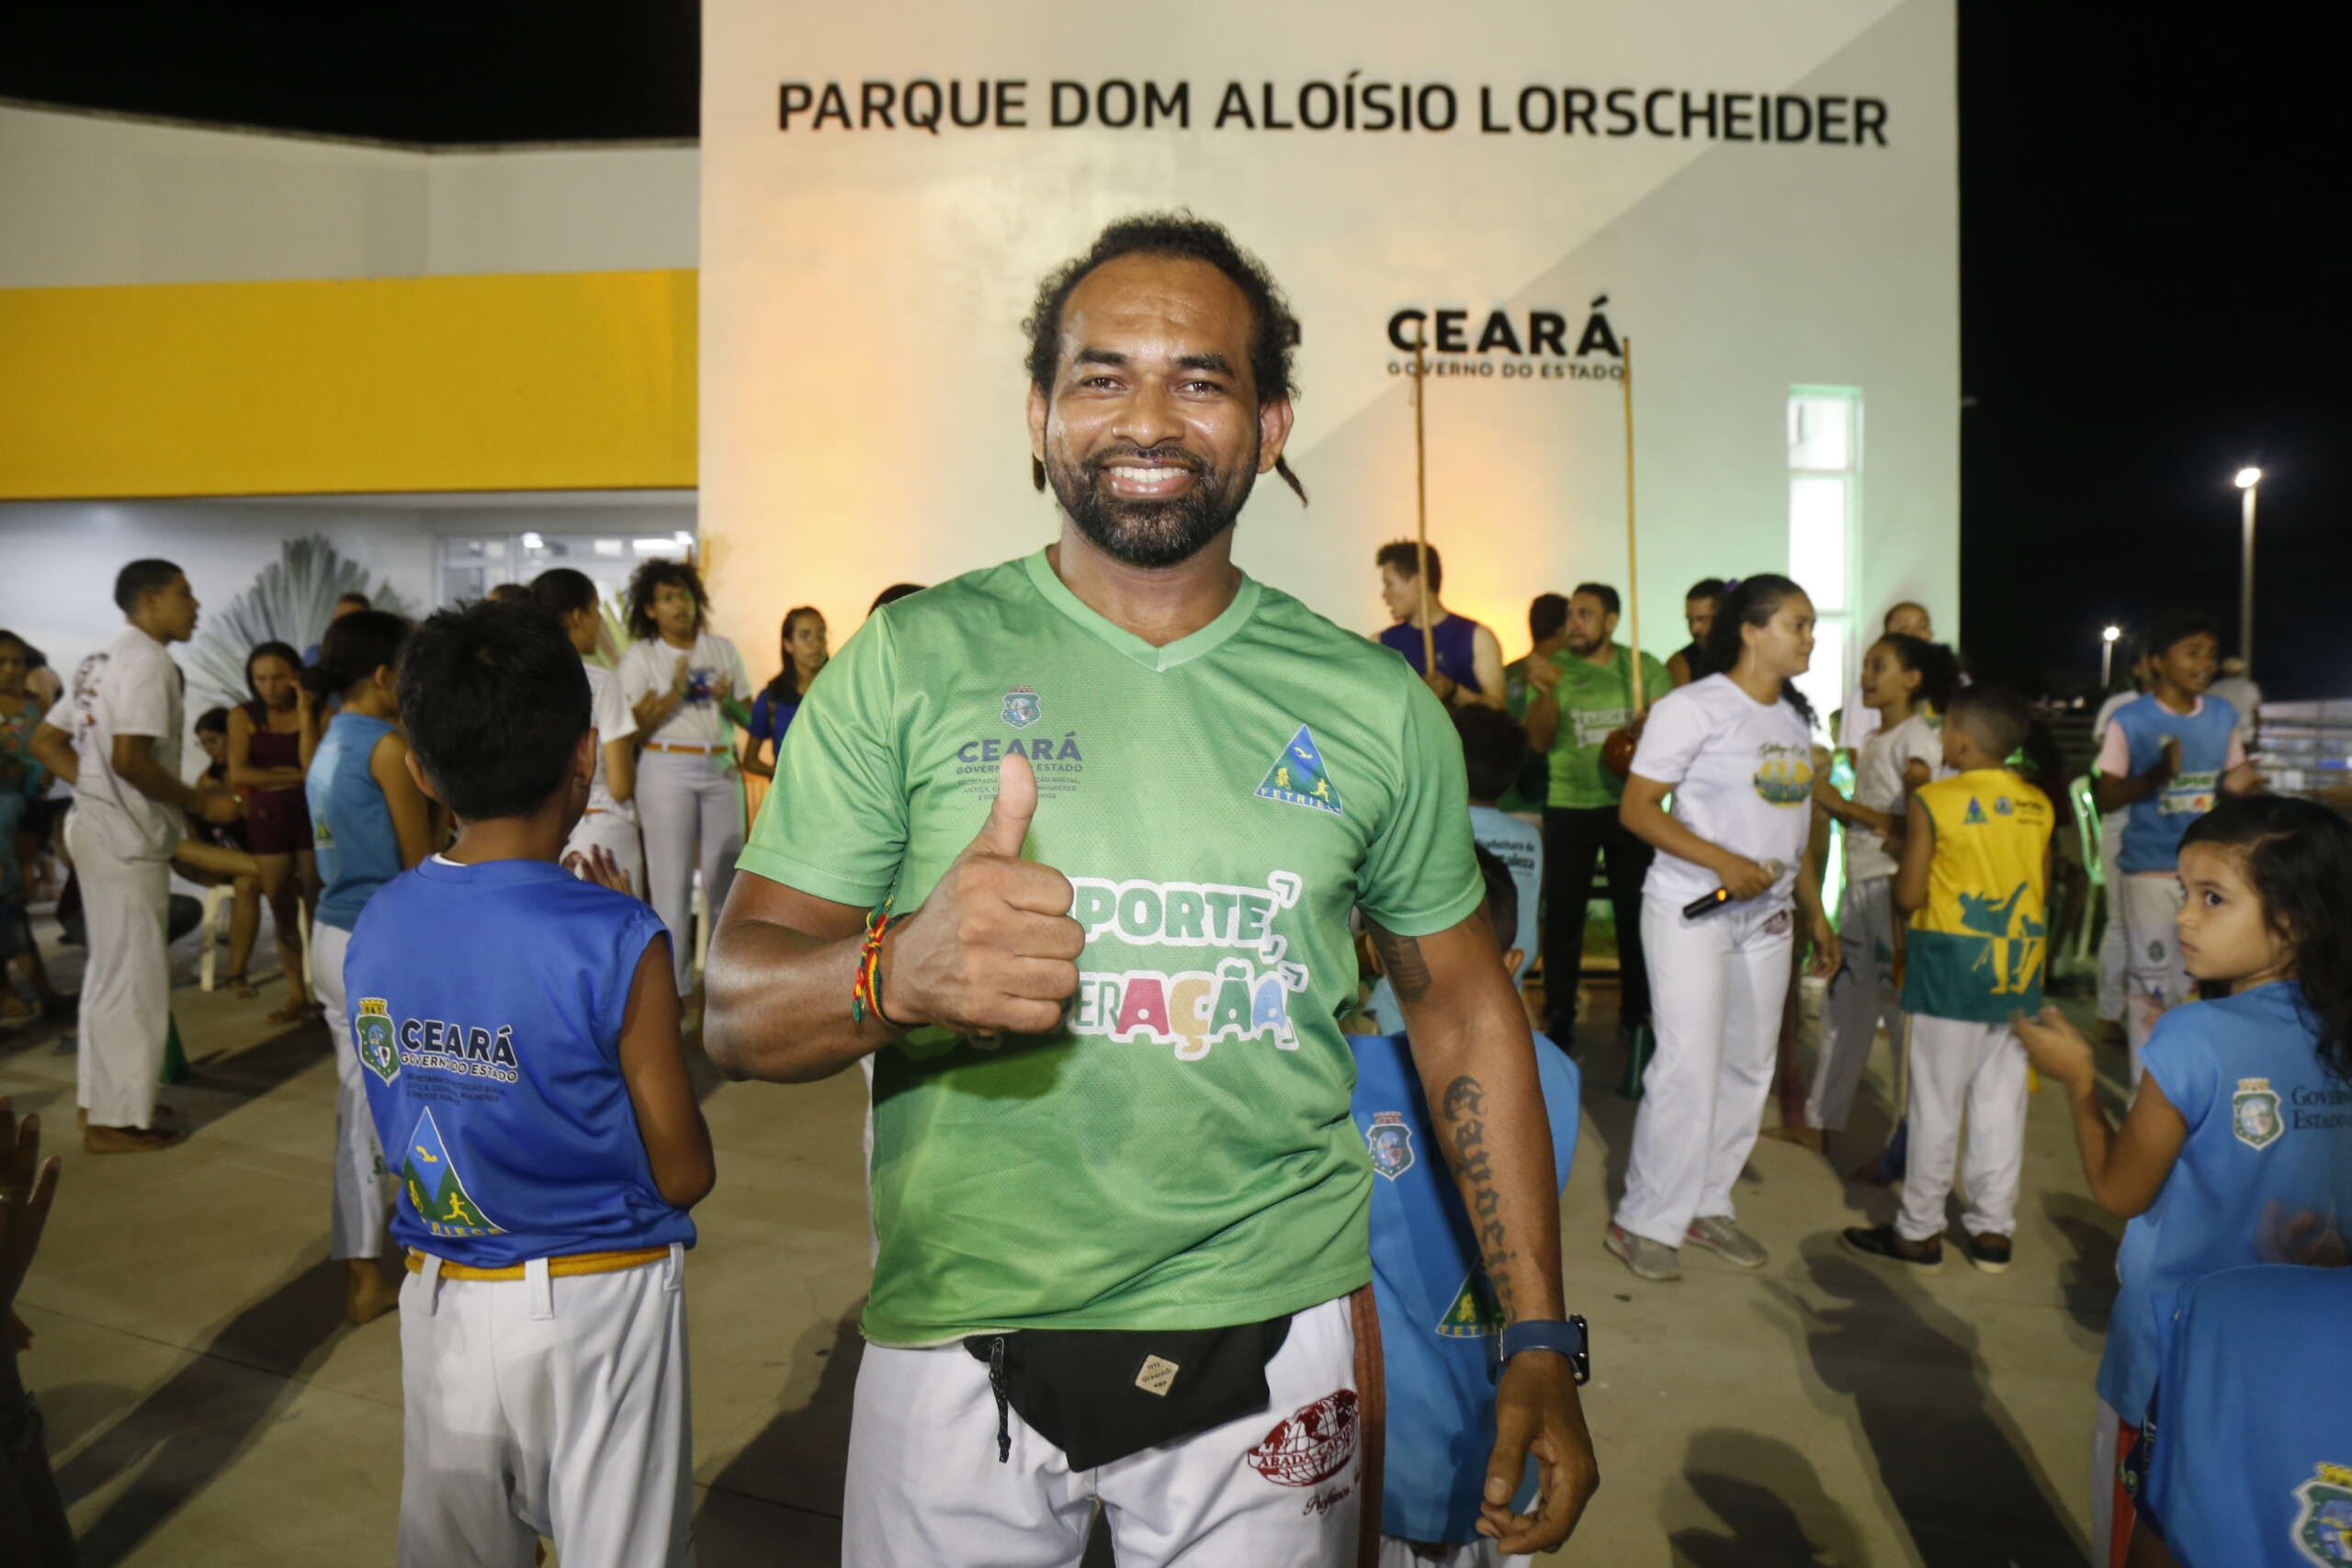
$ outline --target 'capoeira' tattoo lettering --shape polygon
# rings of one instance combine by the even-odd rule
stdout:
[[[1375,953],[1400,1001],[1410,1005],[1426,998],[1431,987],[1432,976],[1418,939],[1397,935],[1372,923],[1369,928]]]
[[[1509,1314],[1513,1303],[1512,1250],[1507,1231],[1500,1218],[1501,1201],[1494,1184],[1494,1173],[1484,1126],[1486,1092],[1477,1079],[1464,1075],[1453,1080],[1441,1100],[1451,1162],[1476,1230],[1482,1258],[1499,1303]]]

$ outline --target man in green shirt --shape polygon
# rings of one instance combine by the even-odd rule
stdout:
[[[1548,755],[1549,785],[1544,814],[1545,910],[1543,935],[1547,1035],[1571,1050],[1589,903],[1597,861],[1604,865],[1615,920],[1620,968],[1620,1036],[1627,1039],[1650,1021],[1650,987],[1640,938],[1641,891],[1653,852],[1617,820],[1624,780],[1603,764],[1607,735],[1634,723],[1638,714],[1672,688],[1663,665],[1645,653],[1641,660],[1641,691],[1634,694],[1631,651],[1613,640],[1622,602],[1613,586],[1588,581],[1569,595],[1564,649],[1547,660],[1530,660],[1529,677],[1533,694],[1524,720],[1532,747]]]
[[[876,1265],[848,1466],[845,1562],[1074,1562],[1093,1502],[1104,1504],[1123,1562],[1338,1562],[1353,1545],[1360,1491],[1351,1298],[1366,1286],[1369,1158],[1348,1111],[1354,1067],[1335,1020],[1354,996],[1349,913],[1362,908],[1403,1002],[1423,1084],[1509,1324],[1483,1528],[1508,1551],[1545,1551],[1566,1538],[1596,1482],[1566,1341],[1548,1137],[1527,1026],[1481,912],[1460,749],[1441,706],[1401,660],[1233,567],[1232,525],[1258,474],[1284,468],[1296,326],[1270,279],[1216,226],[1184,216],[1117,222],[1039,290],[1028,367],[1033,473],[1059,505],[1058,539],[1040,553],[940,584],[873,615],[810,688],[790,733],[710,951],[707,1048],[729,1075],[805,1082],[873,1057]],[[1532,1453],[1543,1482],[1533,1516],[1508,1506]]]
[[[1532,646],[1529,654],[1504,666],[1505,709],[1522,728],[1537,693],[1529,673],[1531,667],[1566,648],[1568,600],[1562,594],[1548,592],[1536,595],[1530,603],[1527,620]],[[1497,804],[1507,812],[1541,812],[1548,800],[1549,756],[1530,745],[1527,760],[1513,785]]]

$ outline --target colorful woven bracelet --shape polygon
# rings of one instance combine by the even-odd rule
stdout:
[[[887,932],[905,918],[889,914],[892,899],[888,897],[869,913],[854,985],[852,1010],[854,1021],[862,1023],[869,1013],[888,1027],[901,1028],[884,1012],[879,999],[882,987],[881,947]]]

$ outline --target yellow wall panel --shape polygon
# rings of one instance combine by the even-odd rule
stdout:
[[[0,290],[0,499],[692,487],[696,484],[696,275],[691,269],[382,279]]]

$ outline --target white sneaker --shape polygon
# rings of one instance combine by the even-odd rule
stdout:
[[[1769,1259],[1769,1253],[1762,1244],[1742,1230],[1727,1216],[1710,1216],[1694,1220],[1687,1232],[1687,1240],[1714,1252],[1735,1266],[1745,1269],[1762,1268]]]
[[[1608,1226],[1604,1238],[1604,1248],[1623,1262],[1636,1277],[1655,1282],[1667,1282],[1680,1279],[1678,1250],[1650,1238],[1628,1232],[1613,1223]]]

